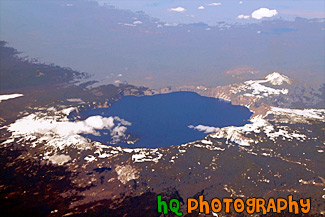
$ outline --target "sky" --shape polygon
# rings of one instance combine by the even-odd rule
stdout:
[[[267,8],[271,10],[276,10],[277,14],[272,17],[276,18],[293,19],[297,17],[312,18],[325,18],[325,1],[321,0],[289,0],[285,1],[275,0],[271,1],[263,0],[142,0],[138,1],[122,0],[98,0],[99,3],[103,5],[113,5],[121,9],[128,9],[134,11],[143,11],[151,16],[159,18],[161,21],[171,23],[192,23],[203,22],[213,26],[218,22],[236,23],[237,22],[256,22],[260,20],[252,18],[252,12],[261,8]]]
[[[52,63],[91,74],[92,78],[101,82],[117,84],[121,82],[153,88],[187,85],[204,85],[210,87],[227,84],[248,79],[260,78],[274,71],[278,71],[288,76],[304,82],[324,82],[325,62],[325,22],[318,20],[295,19],[298,15],[307,18],[317,18],[323,16],[325,1],[242,1],[203,1],[199,0],[129,1],[113,1],[105,0],[106,4],[110,4],[118,8],[100,6],[97,2],[82,0],[18,0],[0,0],[0,40],[8,41],[8,46],[14,47],[24,55],[46,63]],[[203,22],[212,26],[200,24],[193,25],[179,24],[179,23]],[[232,25],[237,23],[246,25]]]

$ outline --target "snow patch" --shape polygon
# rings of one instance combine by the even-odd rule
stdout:
[[[97,161],[98,160],[94,157],[96,156],[90,155],[87,156],[83,159],[88,162],[88,163],[93,161]]]
[[[24,95],[22,94],[9,94],[5,95],[0,95],[0,102],[5,101],[3,100],[13,99],[18,97],[22,97]]]
[[[122,165],[120,166],[116,166],[115,170],[118,176],[118,180],[122,182],[120,183],[126,184],[128,181],[133,180],[139,178],[138,170],[130,165]]]
[[[283,75],[278,72],[273,72],[265,77],[265,80],[250,80],[240,84],[232,86],[230,91],[234,94],[236,94],[242,92],[247,92],[242,95],[247,96],[259,98],[263,98],[268,97],[272,95],[279,95],[284,94],[284,95],[288,94],[289,90],[284,88],[280,89],[278,89],[270,87],[263,85],[265,83],[269,83],[273,85],[281,85],[285,83],[291,84],[292,82],[288,77]]]
[[[248,133],[259,133],[264,132],[268,138],[274,141],[279,137],[283,137],[282,139],[286,140],[291,141],[295,139],[302,141],[306,140],[306,135],[297,133],[299,132],[295,132],[297,131],[289,132],[289,127],[285,126],[279,126],[277,129],[260,115],[250,119],[251,123],[245,125],[241,127],[235,127],[233,126],[221,128],[219,131],[213,134],[209,135],[213,138],[225,138],[227,144],[229,140],[230,141],[242,146],[249,146],[255,143],[254,140],[245,136]]]
[[[132,149],[132,151],[129,150],[131,149],[124,149],[124,151],[131,153],[132,153],[132,160],[137,163],[144,162],[153,162],[157,163],[162,157],[164,155],[159,152],[158,153],[158,149],[144,149],[138,148],[136,149]]]
[[[62,165],[67,162],[71,160],[71,157],[68,155],[60,154],[62,155],[54,155],[50,157],[49,158],[49,162],[50,160],[53,164]]]
[[[287,115],[291,117],[293,119],[301,119],[302,117],[304,118],[311,119],[315,119],[323,121],[325,121],[325,109],[293,109],[287,108],[271,107],[271,113],[273,113],[279,115]]]
[[[201,140],[201,143],[209,145],[212,145],[213,143],[211,141],[205,140]]]

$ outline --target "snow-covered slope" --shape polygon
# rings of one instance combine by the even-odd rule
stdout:
[[[307,119],[320,120],[325,121],[325,109],[313,109],[305,110],[280,108],[276,107],[266,106],[255,107],[249,105],[263,98],[269,97],[273,95],[287,94],[289,90],[264,86],[265,83],[269,83],[279,85],[292,82],[289,78],[277,72],[267,75],[264,80],[252,80],[239,84],[228,85],[227,88],[222,87],[216,92],[209,90],[215,97],[220,98],[220,95],[226,95],[233,103],[238,98],[244,100],[236,102],[250,108],[254,113],[250,120],[252,122],[241,127],[229,126],[221,129],[202,125],[189,127],[199,130],[203,130],[207,133],[212,133],[210,138],[219,139],[226,139],[227,141],[236,143],[242,146],[250,146],[259,142],[252,139],[249,135],[263,133],[270,140],[274,142],[279,136],[286,140],[291,141],[294,139],[303,140],[307,137],[299,132],[288,129],[286,126],[275,126],[265,117],[268,115],[281,115],[297,122],[305,123]],[[21,118],[7,127],[8,131],[12,133],[11,138],[4,143],[8,143],[17,139],[30,141],[30,147],[35,147],[40,144],[44,144],[44,150],[43,159],[49,159],[53,156],[57,157],[53,161],[59,161],[56,159],[62,153],[55,151],[73,147],[79,150],[91,149],[97,153],[98,157],[110,157],[112,153],[103,151],[102,145],[98,143],[90,145],[93,143],[80,135],[81,133],[98,134],[98,129],[107,129],[113,138],[118,139],[123,136],[126,129],[131,123],[117,117],[104,118],[99,116],[93,116],[83,121],[71,122],[67,117],[74,108],[70,108],[59,111],[49,107],[45,113],[37,112]],[[143,149],[133,149],[132,153],[139,151],[142,153],[134,156],[133,161],[138,162],[151,161],[156,158],[158,153]],[[93,154],[85,157],[85,160],[89,161],[96,160]],[[209,140],[207,144],[203,142],[206,145],[213,145]],[[61,156],[58,160],[62,161]]]
[[[0,95],[0,102],[6,100],[15,98],[23,96],[23,94],[9,94],[7,95]]]
[[[236,94],[238,93],[242,93],[246,96],[253,96],[259,98],[264,98],[273,95],[288,94],[289,90],[285,88],[280,88],[282,89],[265,86],[264,84],[268,83],[277,86],[282,85],[285,83],[290,84],[292,83],[291,79],[286,76],[281,74],[278,72],[273,72],[265,77],[265,79],[261,80],[252,80],[246,81],[243,83],[235,85],[234,84],[232,89],[231,87],[231,92]]]
[[[288,77],[278,72],[274,72],[270,74],[266,76],[265,75],[265,80],[273,85],[283,85],[284,83],[291,84],[292,84],[292,80]]]

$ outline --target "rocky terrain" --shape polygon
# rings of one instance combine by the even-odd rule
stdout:
[[[315,108],[294,108],[291,93],[294,80],[278,72],[274,72],[260,80],[251,80],[235,84],[210,88],[202,86],[187,86],[154,90],[129,86],[120,86],[115,97],[105,97],[105,89],[96,89],[95,95],[101,96],[101,102],[78,97],[64,99],[59,103],[24,109],[19,114],[16,120],[10,121],[4,120],[1,129],[1,153],[3,157],[1,164],[1,207],[5,212],[19,214],[19,208],[37,216],[160,216],[156,211],[156,195],[163,194],[163,198],[180,198],[182,211],[186,214],[186,198],[203,194],[207,200],[217,197],[261,197],[265,198],[276,197],[285,197],[291,193],[296,199],[310,197],[312,201],[311,215],[325,215],[325,209],[324,135],[325,125],[325,109]],[[81,134],[86,131],[94,133],[105,126],[112,131],[124,121],[93,117],[86,120],[73,122],[68,119],[68,115],[81,109],[88,109],[105,106],[109,107],[110,103],[125,95],[147,95],[168,93],[174,91],[192,91],[204,96],[215,97],[233,104],[247,106],[253,113],[249,123],[241,127],[228,126],[208,135],[200,140],[181,145],[152,149],[134,149],[108,146],[85,138]],[[25,95],[1,95],[2,104],[9,107],[19,100],[23,100]],[[34,207],[28,204],[35,202]],[[200,216],[196,213],[190,216]],[[219,216],[226,215],[220,212]]]

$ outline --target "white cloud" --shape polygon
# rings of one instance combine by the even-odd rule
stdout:
[[[236,18],[241,19],[249,19],[251,17],[248,15],[238,15],[238,17]]]
[[[260,8],[260,9],[253,11],[251,17],[252,15],[252,18],[260,20],[259,19],[271,17],[272,17],[278,14],[277,10],[271,10],[267,8]]]
[[[114,125],[114,119],[112,117],[106,118],[104,118],[100,116],[91,116],[85,120],[86,125],[87,125],[95,129],[112,128]]]
[[[176,23],[165,23],[164,26],[174,26],[172,27],[177,26],[179,25]]]
[[[218,6],[222,4],[220,3],[211,3],[207,5],[211,6]]]
[[[135,24],[125,23],[120,23],[120,22],[116,24],[120,25],[129,26],[135,27],[136,25]]]
[[[239,4],[243,4],[243,1],[240,1]]]
[[[184,12],[187,10],[185,8],[181,7],[176,7],[178,8],[173,8],[169,9],[169,11],[178,12]]]
[[[114,127],[112,131],[111,132],[111,136],[113,140],[113,142],[119,142],[121,136],[122,137],[124,136],[127,129],[125,126],[121,126],[120,123],[118,126]]]
[[[123,125],[131,126],[132,125],[131,122],[125,121],[127,120],[122,119],[117,116],[115,116],[114,119],[115,120],[119,122]]]
[[[200,10],[204,10],[206,8],[203,6],[199,6],[198,9]]]
[[[15,136],[23,136],[32,137],[35,135],[40,135],[44,137],[59,138],[66,141],[79,135],[80,134],[87,134],[100,135],[97,130],[103,130],[105,129],[109,131],[112,137],[115,142],[125,135],[124,134],[127,129],[126,125],[130,127],[131,123],[125,120],[118,117],[103,117],[98,115],[89,117],[85,120],[81,121],[77,121],[71,122],[66,118],[59,121],[54,118],[56,117],[47,116],[43,116],[35,114],[31,114],[18,120],[14,123],[9,126],[8,129]]]
[[[193,126],[194,125],[190,125],[187,127],[198,130],[199,131],[204,131],[204,133],[211,133],[216,132],[221,128],[216,127],[213,127],[201,125]]]
[[[134,25],[138,24],[142,24],[142,21],[134,21],[133,23]]]

